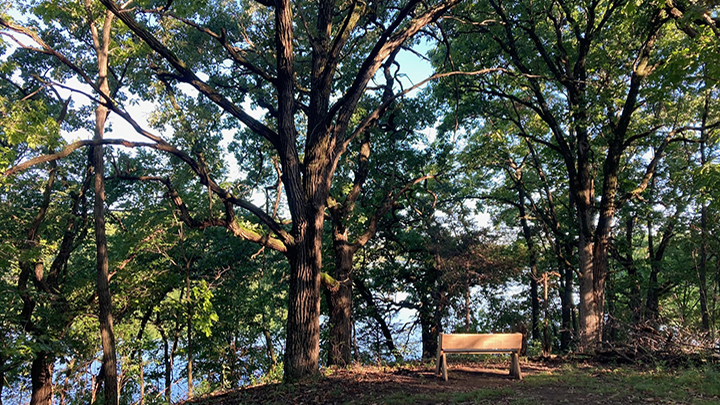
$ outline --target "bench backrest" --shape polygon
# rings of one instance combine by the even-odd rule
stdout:
[[[523,335],[520,333],[512,333],[508,334],[440,334],[440,349],[447,350],[521,350]]]

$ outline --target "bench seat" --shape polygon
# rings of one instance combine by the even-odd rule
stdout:
[[[513,378],[521,380],[522,376],[519,363],[519,354],[521,350],[523,338],[521,333],[515,333],[511,334],[441,334],[439,338],[437,362],[436,372],[443,375],[444,380],[447,381],[447,367],[446,354],[476,354],[507,353],[511,354],[510,374]]]

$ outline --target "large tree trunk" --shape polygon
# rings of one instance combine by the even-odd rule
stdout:
[[[595,234],[593,257],[593,291],[596,308],[597,324],[597,342],[602,341],[604,323],[605,285],[608,275],[608,269],[609,249],[611,241],[612,224],[615,218],[616,206],[615,200],[618,184],[618,174],[621,154],[622,156],[624,136],[618,136],[610,145],[604,164],[603,171],[604,175],[603,180],[602,193],[599,211],[600,211]]]
[[[438,345],[438,337],[440,332],[435,318],[435,313],[431,307],[427,307],[424,304],[430,302],[424,302],[423,306],[418,310],[421,327],[422,355],[422,359],[434,359],[437,353]]]
[[[346,237],[342,238],[339,236],[346,236],[345,232],[343,235],[334,236],[333,244],[335,255],[335,283],[333,287],[326,289],[326,293],[329,311],[328,365],[337,365],[344,366],[352,363],[352,281],[353,251],[347,243]]]
[[[432,291],[428,294],[425,292],[419,292],[421,306],[417,309],[421,326],[422,354],[422,359],[434,359],[437,353],[439,336],[442,331],[442,316],[445,310],[445,294],[438,278],[439,273],[437,269],[433,268],[428,270],[431,273],[429,282],[433,285]]]
[[[581,204],[578,200],[579,234],[578,248],[579,252],[579,321],[580,351],[593,351],[599,340],[600,322],[600,316],[595,294],[593,278],[593,249],[591,201],[592,195],[591,188],[586,188],[581,195],[585,200]],[[592,181],[588,179],[588,184]]]
[[[322,236],[325,206],[332,172],[328,172],[328,150],[323,148],[323,131],[317,124],[320,115],[328,109],[313,104],[317,101],[312,97],[309,125],[313,130],[308,132],[307,137],[303,171],[300,166],[300,161],[296,147],[297,134],[295,124],[293,33],[293,18],[290,0],[275,1],[275,39],[277,50],[277,82],[279,154],[283,170],[282,174],[293,224],[292,233],[294,240],[287,253],[290,266],[289,295],[286,347],[284,358],[284,377],[286,381],[294,381],[316,375],[319,370],[320,273],[322,260]]]
[[[288,381],[294,381],[315,375],[319,370],[319,341],[320,289],[321,245],[323,221],[323,213],[320,211],[309,217],[313,219],[304,225],[305,231],[296,237],[297,245],[289,254],[290,268],[289,303],[287,325],[287,333],[284,369],[284,378]]]
[[[32,391],[30,405],[52,405],[53,397],[53,382],[52,380],[54,368],[54,360],[49,353],[42,351],[37,353],[32,363],[31,370]]]
[[[651,269],[648,280],[648,284],[645,309],[645,319],[652,321],[653,323],[657,321],[659,317],[659,288],[658,277],[660,270],[659,264],[655,259],[654,237],[653,232],[652,221],[648,219],[647,233],[649,258]]]

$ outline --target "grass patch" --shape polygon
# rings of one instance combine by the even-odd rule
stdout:
[[[715,367],[671,370],[665,369],[644,370],[629,368],[597,367],[578,365],[576,366],[565,366],[552,372],[527,376],[523,384],[526,389],[519,389],[519,398],[512,403],[517,405],[529,403],[528,395],[556,395],[557,404],[571,399],[574,394],[576,401],[586,398],[600,398],[613,399],[621,403],[668,401],[689,404],[720,404],[720,370]],[[568,392],[568,398],[562,398],[562,392]]]

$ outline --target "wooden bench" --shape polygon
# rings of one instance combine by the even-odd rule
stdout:
[[[436,374],[442,373],[444,380],[447,381],[447,367],[446,354],[450,353],[459,354],[511,353],[510,375],[514,378],[521,380],[522,376],[519,363],[519,354],[522,348],[523,336],[520,332],[510,334],[440,334],[439,339]]]

